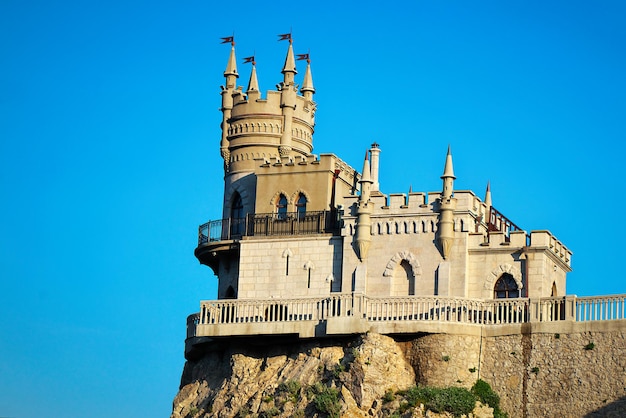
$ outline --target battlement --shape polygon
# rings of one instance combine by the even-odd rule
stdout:
[[[233,94],[233,107],[230,120],[234,123],[244,118],[257,117],[276,117],[280,118],[282,115],[281,103],[282,97],[282,91],[277,91],[271,90],[266,92],[266,99],[261,98],[260,91],[251,91],[246,94],[239,90]],[[304,97],[299,95],[295,95],[296,102],[295,107],[294,118],[307,126],[312,130],[315,123],[314,120],[316,105],[313,101],[309,100]]]

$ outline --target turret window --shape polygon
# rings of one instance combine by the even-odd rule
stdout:
[[[497,281],[494,288],[494,298],[498,299],[503,298],[519,298],[519,289],[517,284],[515,280],[512,275],[508,273],[504,273]]]
[[[243,231],[245,220],[243,204],[242,198],[236,191],[232,199],[231,210],[231,220],[230,218],[231,226],[231,235],[242,235]]]

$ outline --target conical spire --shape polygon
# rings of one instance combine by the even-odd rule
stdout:
[[[487,207],[491,207],[492,205],[492,197],[490,187],[490,182],[488,181],[486,189],[485,198],[485,200],[484,201]]]
[[[441,177],[442,179],[446,178],[450,178],[455,179],[452,160],[450,145],[448,147],[445,165],[444,168],[444,172],[442,176]]]
[[[315,92],[315,89],[313,83],[311,72],[310,60],[307,60],[307,66],[306,71],[304,76],[302,88],[300,90],[304,97],[310,100]]]
[[[253,62],[252,69],[248,85],[247,92],[248,93],[255,91],[259,91],[258,81],[257,78],[256,67],[255,62]]]
[[[289,46],[288,51],[285,62],[284,67],[282,71],[283,74],[290,73],[296,74],[297,73],[296,68],[294,52],[293,51],[292,40],[293,39],[289,38]]]
[[[231,50],[230,55],[226,69],[224,73],[225,78],[226,77],[230,76],[234,76],[237,78],[239,77],[236,66],[235,48],[233,43]]]
[[[362,176],[360,182],[367,182],[371,183],[372,182],[371,178],[371,174],[369,158],[369,154],[367,151],[365,152],[364,163],[362,172]]]

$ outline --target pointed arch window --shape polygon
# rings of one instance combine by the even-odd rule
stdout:
[[[278,199],[276,205],[277,217],[280,221],[286,219],[287,213],[288,200],[284,194],[281,194]]]
[[[297,215],[299,220],[301,220],[305,217],[306,211],[307,200],[305,195],[301,192],[298,197],[298,199],[296,203],[296,209]]]
[[[517,283],[511,274],[505,272],[497,281],[494,287],[494,298],[498,299],[503,298],[518,298],[520,295],[519,289]]]

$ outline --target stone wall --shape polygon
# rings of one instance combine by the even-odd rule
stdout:
[[[405,355],[414,368],[419,384],[438,386],[459,386],[470,387],[478,377],[487,381],[500,396],[502,409],[512,417],[534,417],[543,416],[560,417],[605,416],[626,416],[626,321],[607,321],[592,323],[580,323],[526,324],[508,328],[496,327],[486,331],[482,337],[435,334],[425,335],[403,344]]]
[[[483,342],[480,377],[490,383],[501,396],[503,409],[510,412],[510,417],[560,416],[571,417],[583,416],[602,410],[601,416],[606,416],[612,409],[618,417],[626,413],[626,330],[617,330],[582,331],[570,333],[545,332],[486,338]]]

